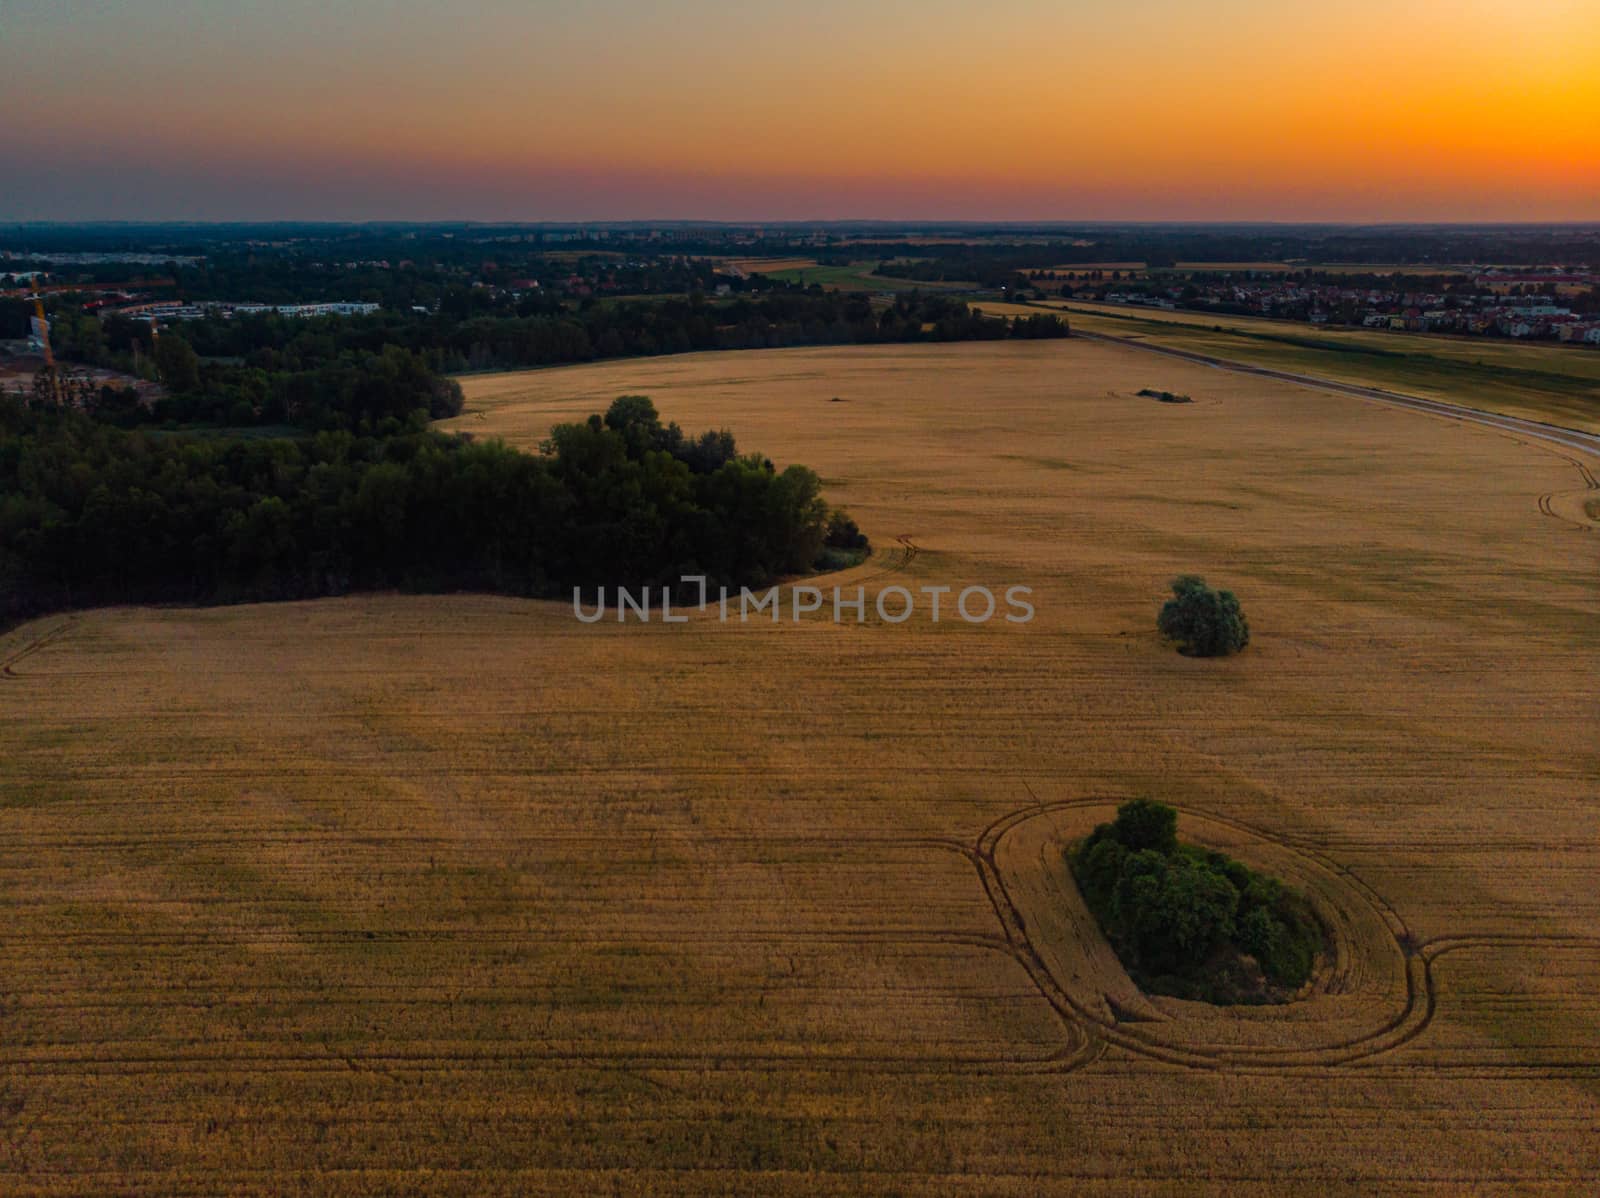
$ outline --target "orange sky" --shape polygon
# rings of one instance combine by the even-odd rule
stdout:
[[[0,9],[0,151],[8,165],[0,218],[785,218],[1535,220],[1600,220],[1600,1],[1350,0],[1322,11],[1272,0],[1126,0],[1118,4],[1025,0],[992,7],[938,0],[818,0],[805,4],[592,0],[580,5],[481,0],[449,6],[414,0],[138,0],[12,0]]]

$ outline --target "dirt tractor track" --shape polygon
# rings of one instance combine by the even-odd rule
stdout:
[[[1403,963],[1404,1003],[1359,1034],[1322,1043],[1238,1046],[1185,1042],[1187,1027],[1176,1037],[1151,1035],[1152,1022],[1095,1009],[1050,968],[997,858],[997,850],[1009,834],[1029,821],[1087,809],[1109,816],[1116,800],[1109,798],[1032,804],[1000,818],[983,830],[973,853],[985,890],[1013,948],[1045,998],[1066,1024],[1080,1026],[1091,1038],[1170,1065],[1248,1073],[1363,1065],[1375,1062],[1425,1033],[1440,1005],[1433,977],[1433,963],[1445,953],[1516,946],[1600,955],[1600,937],[1460,934],[1415,944],[1402,916],[1381,895],[1351,871],[1304,844],[1292,844],[1241,821],[1196,810],[1182,810],[1188,828],[1201,821],[1223,825],[1305,859],[1323,876],[1321,885],[1305,887],[1335,939],[1335,955],[1315,989],[1329,993],[1358,990],[1363,955],[1388,951]],[[1391,943],[1362,943],[1349,935],[1346,923],[1329,915],[1330,884],[1360,897],[1392,935]],[[1080,899],[1076,913],[1088,938],[1099,936]],[[1134,989],[1112,959],[1108,970],[1126,994]],[[1294,1014],[1299,1004],[1259,1011],[1269,1021],[1275,1013]],[[1098,1054],[1086,1047],[1072,1060],[1072,1068]],[[1592,1065],[1574,1062],[1573,1069],[1588,1073]]]
[[[999,927],[993,935],[889,928],[838,931],[785,929],[787,943],[841,946],[933,946],[999,954],[1017,961],[1057,1018],[1063,1042],[1054,1052],[1003,1054],[827,1052],[808,1046],[750,1052],[748,1046],[703,1046],[688,1052],[518,1042],[463,1052],[430,1050],[344,1053],[276,1047],[268,1052],[196,1045],[184,1051],[104,1059],[96,1052],[31,1051],[8,1056],[7,1065],[27,1075],[163,1072],[176,1067],[206,1074],[248,1069],[288,1073],[413,1068],[492,1068],[533,1063],[552,1068],[647,1069],[660,1072],[751,1071],[851,1072],[866,1068],[890,1073],[939,1074],[965,1069],[992,1073],[1061,1074],[1093,1064],[1111,1047],[1166,1066],[1244,1074],[1373,1067],[1426,1032],[1440,1007],[1433,965],[1446,954],[1514,948],[1592,954],[1600,963],[1600,937],[1462,933],[1419,943],[1390,902],[1358,875],[1303,839],[1282,839],[1248,823],[1203,810],[1180,807],[1188,828],[1212,823],[1307,863],[1297,879],[1323,914],[1337,944],[1315,988],[1323,994],[1359,993],[1376,954],[1392,956],[1399,985],[1389,1008],[1374,997],[1365,1028],[1308,1043],[1289,1025],[1285,1044],[1226,1044],[1207,1037],[1214,1030],[1136,1007],[1141,999],[1108,1006],[1064,976],[1039,930],[1038,911],[1019,898],[1000,856],[1008,838],[1035,821],[1095,812],[1109,816],[1117,796],[1041,803],[1027,781],[1019,778],[1031,802],[991,821],[971,843],[956,836],[706,836],[704,848],[849,852],[903,850],[955,854],[973,866]],[[402,947],[433,943],[468,944],[484,949],[539,940],[538,932],[415,928],[364,935],[367,942]],[[844,575],[857,582],[880,582],[904,573],[921,552],[911,535],[901,534],[891,548]],[[0,679],[24,681],[14,666],[66,639],[82,618],[75,615],[47,625],[0,662]],[[1134,993],[1073,891],[1078,936],[1100,941],[1100,960],[1090,963],[1091,983]],[[675,935],[675,940],[742,954],[771,946],[769,933],[721,931]],[[349,941],[356,933],[299,931],[276,936],[258,931],[249,936],[256,948]],[[1328,909],[1334,891],[1344,903],[1363,907],[1385,934],[1362,939]],[[125,946],[127,936],[82,932],[57,935],[58,947],[79,952]],[[208,934],[138,935],[145,949],[204,951]],[[75,847],[99,851],[149,846],[150,837],[76,837]],[[615,936],[584,937],[566,929],[547,938],[600,951],[628,943]],[[415,853],[429,847],[412,836],[396,836],[395,848]],[[1565,1068],[1574,1075],[1600,1073],[1600,1066],[1577,1060]],[[348,991],[339,1001],[358,1005],[382,996]],[[1600,486],[1584,463],[1564,453],[1593,489]],[[130,1009],[128,996],[107,996],[106,1009]],[[239,846],[238,833],[216,834],[214,844]],[[527,843],[530,852],[551,843],[543,836]],[[206,840],[187,837],[184,848],[204,847]],[[1476,419],[1478,414],[1450,412],[1451,418]],[[1054,852],[1068,843],[1060,837],[1049,843]],[[68,1001],[74,1011],[96,1005]],[[1481,422],[1504,428],[1497,417]]]

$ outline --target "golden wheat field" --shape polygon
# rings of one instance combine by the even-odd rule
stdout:
[[[1000,1194],[1593,1192],[1600,1169],[1600,727],[1594,683],[1600,635],[1591,477],[1573,457],[1504,433],[1086,341],[714,353],[470,379],[458,429],[533,447],[551,426],[640,392],[687,429],[728,425],[746,448],[814,467],[874,540],[874,556],[825,585],[1032,587],[1032,623],[869,619],[580,625],[567,604],[482,596],[378,596],[232,609],[105,609],[38,620],[0,637],[0,946],[0,1193],[27,1194]],[[1338,947],[1306,1001],[1276,1008],[1217,1008],[1139,995],[1081,910],[1060,848],[1135,794],[1177,804],[1183,833],[1292,880],[1315,898]],[[1153,630],[1167,579],[1189,570],[1237,591],[1253,626],[1251,648],[1225,661],[1180,657]],[[1137,397],[1144,386],[1192,394],[1186,406]]]

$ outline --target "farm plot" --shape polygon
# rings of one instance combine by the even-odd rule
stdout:
[[[749,272],[766,274],[786,282],[807,285],[819,285],[826,290],[885,292],[963,290],[977,287],[974,282],[916,280],[875,274],[877,260],[863,260],[844,265],[823,265],[811,260],[773,260],[777,263],[748,267]]]
[[[552,424],[641,392],[684,427],[731,426],[745,447],[816,467],[878,546],[866,564],[821,582],[868,589],[867,619],[579,625],[569,605],[483,596],[383,596],[206,610],[112,609],[42,619],[0,637],[0,945],[0,1193],[762,1193],[766,1194],[1178,1192],[1207,1181],[1232,1193],[1515,1190],[1580,1193],[1600,1170],[1600,990],[1600,809],[1595,802],[1596,535],[1539,500],[1585,487],[1571,459],[1501,433],[1084,341],[708,354],[470,379],[461,429],[533,446]],[[1342,953],[1304,1006],[1227,1014],[1127,993],[1074,914],[1059,847],[1122,799],[1140,793],[1180,807],[1183,833],[1296,878],[1342,923]],[[1167,579],[1186,570],[1239,593],[1255,634],[1244,655],[1210,663],[1177,656],[1152,630]],[[1029,585],[1037,616],[1026,624],[878,620],[869,597],[885,587]],[[1139,398],[1152,385],[1193,395],[1187,406]]]
[[[1504,342],[1480,337],[1398,333],[1336,328],[1260,318],[1053,301],[1039,306],[1063,309],[1077,329],[1258,365],[1382,388],[1592,432],[1600,432],[1600,354],[1586,347]],[[985,306],[993,314],[1019,315],[1031,305]]]

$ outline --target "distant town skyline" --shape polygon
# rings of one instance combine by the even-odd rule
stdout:
[[[0,158],[6,165],[0,220],[891,220],[1484,222],[1600,220],[1599,21],[1591,0],[1552,0],[1521,8],[1479,0],[1358,0],[1316,12],[1264,0],[1133,0],[1117,6],[1022,0],[995,12],[944,0],[795,6],[699,0],[664,6],[621,0],[565,5],[486,0],[447,7],[414,1],[151,0],[119,6],[88,0],[8,0],[0,5]]]

